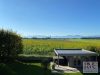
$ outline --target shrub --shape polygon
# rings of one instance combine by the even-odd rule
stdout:
[[[92,46],[88,46],[87,49],[89,50],[97,53],[100,54],[100,48],[98,47]]]
[[[54,70],[56,65],[55,62],[51,62],[50,65],[51,70]]]
[[[1,61],[6,60],[8,60],[10,58],[15,58],[18,54],[22,52],[23,47],[22,42],[22,38],[17,34],[12,31],[5,30],[1,29],[3,30],[0,30],[0,55]]]

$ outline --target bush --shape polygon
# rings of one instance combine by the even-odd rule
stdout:
[[[89,50],[97,53],[100,54],[100,47],[90,46],[88,46],[87,49]]]
[[[51,62],[50,65],[51,70],[54,70],[56,65],[55,62]]]
[[[10,58],[15,58],[18,54],[22,52],[23,47],[22,42],[22,38],[17,34],[11,31],[5,30],[1,29],[3,30],[0,30],[0,55],[1,61],[5,60],[5,61],[9,59]]]

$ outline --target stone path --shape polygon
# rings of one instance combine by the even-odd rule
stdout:
[[[73,68],[68,66],[64,66],[58,65],[60,66],[56,65],[54,70],[51,71],[54,73],[71,73],[80,72],[77,68]]]

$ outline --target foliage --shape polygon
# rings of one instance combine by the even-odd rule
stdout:
[[[95,46],[88,46],[87,49],[89,50],[97,53],[100,54],[100,48]]]
[[[21,37],[17,34],[12,31],[5,30],[1,29],[3,30],[0,30],[0,57],[3,61],[4,60],[11,58],[15,58],[19,53],[21,53],[23,48],[22,41]]]
[[[54,62],[50,62],[50,66],[51,70],[54,70],[56,65]]]

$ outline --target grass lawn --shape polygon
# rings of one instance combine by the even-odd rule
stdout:
[[[97,75],[97,74],[83,74],[79,72],[79,73],[52,74],[51,72],[49,69],[48,70],[45,70],[41,67],[41,63],[20,63],[20,62],[16,62],[16,63],[7,63],[7,64],[0,64],[0,75]],[[99,74],[98,74],[99,75]]]
[[[44,73],[46,73],[41,66],[41,64],[39,63],[20,63],[18,62],[16,63],[2,64],[3,66],[1,70],[0,68],[0,75],[44,75]],[[49,70],[48,71],[49,73]]]

